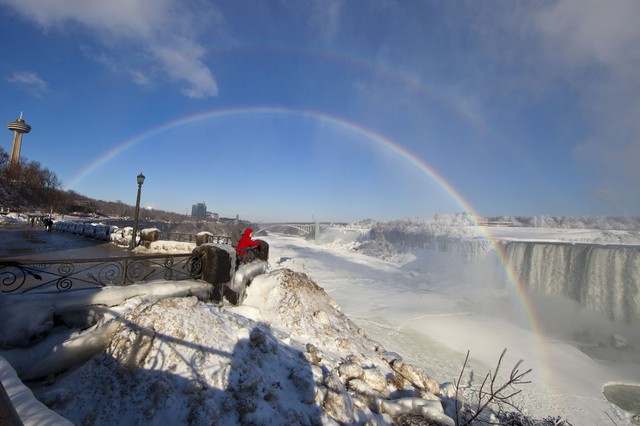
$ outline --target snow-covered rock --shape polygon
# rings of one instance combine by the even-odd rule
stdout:
[[[438,384],[421,370],[402,362],[398,356],[391,356],[341,312],[333,300],[306,275],[287,270],[277,270],[270,274],[256,277],[249,288],[245,305],[236,308],[205,303],[194,297],[169,298],[155,301],[147,299],[114,322],[117,326],[106,348],[86,364],[49,384],[39,392],[40,399],[61,415],[76,424],[114,424],[119,422],[142,424],[363,424],[391,424],[397,416],[408,413],[449,425],[453,421],[445,415],[441,401],[433,395],[428,399],[420,397],[426,389],[438,393]]]

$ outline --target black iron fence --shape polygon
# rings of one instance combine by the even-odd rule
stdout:
[[[260,258],[260,249],[259,245],[254,247],[251,247],[236,249],[236,264],[244,264],[249,263],[255,260]]]
[[[181,242],[190,242],[197,243],[199,235],[185,233],[169,232],[161,232],[161,239],[165,240]],[[203,242],[209,243],[226,244],[231,244],[231,239],[229,236],[201,234],[200,238],[202,238]]]
[[[207,238],[207,243],[227,244],[231,245],[231,237],[226,236],[214,235],[208,235]]]
[[[196,238],[196,235],[192,234],[185,233],[167,232],[163,232],[162,235],[161,233],[162,237],[161,239],[165,240],[183,242],[195,242]]]
[[[142,255],[118,257],[63,260],[38,260],[34,259],[26,260],[0,261],[0,291],[4,293],[17,292],[26,292],[35,290],[44,291],[56,290],[61,291],[115,285],[124,285],[155,280],[174,280],[197,279],[202,275],[202,258],[192,254],[174,254],[172,255]]]

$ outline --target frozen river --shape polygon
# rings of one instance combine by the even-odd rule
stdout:
[[[554,333],[552,321],[543,331],[540,324],[532,324],[517,293],[503,283],[493,282],[490,274],[473,276],[469,271],[463,272],[453,264],[440,264],[417,258],[404,265],[394,264],[339,248],[321,245],[295,237],[272,236],[264,238],[270,245],[270,262],[273,267],[285,267],[305,273],[318,283],[369,336],[382,343],[387,350],[399,352],[405,359],[422,367],[441,382],[456,381],[468,350],[471,355],[470,369],[478,382],[495,365],[503,349],[508,349],[502,373],[508,373],[518,360],[523,359],[521,370],[532,368],[531,381],[518,397],[517,405],[535,417],[559,416],[575,425],[592,424],[609,424],[613,418],[617,424],[632,424],[631,415],[610,403],[603,394],[603,386],[614,383],[626,384],[635,390],[640,382],[640,359],[633,347],[618,348],[591,346],[572,340],[566,323],[557,328],[563,333]],[[572,315],[572,311],[566,310],[575,322],[584,319],[584,324],[571,324],[574,333],[599,333],[608,338],[616,331],[588,316]],[[559,304],[548,309],[567,309],[565,305]]]

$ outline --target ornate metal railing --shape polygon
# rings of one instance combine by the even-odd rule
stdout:
[[[172,232],[161,232],[161,239],[164,239],[172,241],[185,242],[196,242],[197,236],[193,234]],[[207,235],[207,243],[231,244],[231,239],[229,236],[217,235]]]
[[[251,247],[236,249],[236,253],[237,263],[242,264],[251,262],[259,258],[259,247]]]
[[[141,255],[121,257],[61,260],[26,260],[0,261],[0,291],[5,293],[14,292],[26,292],[36,290],[51,290],[66,291],[72,289],[98,287],[103,287],[111,285],[125,285],[154,280],[174,280],[197,279],[202,275],[202,258],[191,254],[175,254],[173,255]]]
[[[210,243],[223,244],[227,244],[231,245],[231,237],[218,235],[209,235],[208,238],[207,242]]]
[[[162,232],[161,235],[161,239],[165,239],[170,241],[187,242],[195,242],[196,238],[197,237],[193,234],[182,233],[172,232]]]

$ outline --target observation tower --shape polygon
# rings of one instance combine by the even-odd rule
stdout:
[[[29,133],[32,127],[25,123],[21,113],[19,118],[15,121],[10,122],[9,121],[7,125],[9,130],[14,132],[13,142],[9,166],[10,170],[18,167],[20,163],[20,156],[22,137],[23,133]]]

